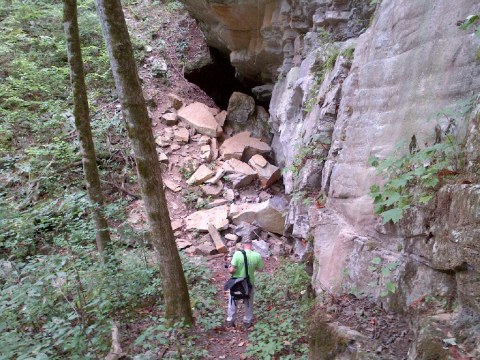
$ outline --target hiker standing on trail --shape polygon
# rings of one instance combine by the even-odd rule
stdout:
[[[243,321],[244,327],[248,328],[251,326],[253,318],[253,307],[254,297],[255,271],[261,271],[264,265],[263,260],[260,254],[252,250],[252,241],[249,235],[243,237],[242,241],[243,249],[247,258],[248,270],[248,276],[250,281],[251,287],[249,295],[249,298],[244,300],[245,308],[245,313]],[[247,274],[245,267],[245,258],[242,251],[236,251],[233,256],[228,270],[232,277],[233,278],[245,278]],[[229,292],[228,301],[227,322],[227,326],[235,326],[235,319],[237,307],[236,301],[231,296]]]

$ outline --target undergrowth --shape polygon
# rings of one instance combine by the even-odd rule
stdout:
[[[249,337],[250,344],[247,348],[246,355],[258,359],[267,360],[276,358],[289,359],[307,358],[307,325],[306,316],[314,301],[308,295],[308,289],[311,280],[305,271],[303,264],[283,262],[275,272],[274,276],[266,273],[260,273],[256,276],[255,293],[255,312],[257,316],[257,321]]]

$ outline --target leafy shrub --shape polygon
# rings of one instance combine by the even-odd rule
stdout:
[[[459,136],[456,129],[458,123],[465,120],[472,110],[474,105],[479,99],[477,95],[463,101],[459,102],[450,108],[437,112],[434,116],[447,118],[449,122],[443,140],[442,137],[443,133],[439,125],[436,126],[437,138],[434,144],[420,149],[410,146],[409,153],[406,153],[404,142],[397,145],[395,154],[382,160],[372,156],[368,161],[370,165],[376,168],[378,174],[382,176],[384,180],[383,185],[373,185],[370,189],[370,195],[373,199],[375,213],[382,216],[384,224],[390,221],[396,223],[403,218],[405,211],[413,206],[427,205],[434,197],[437,189],[443,179],[456,175],[462,170],[464,161],[461,146],[457,137]]]
[[[274,276],[262,272],[256,276],[255,295],[255,311],[258,320],[250,334],[249,339],[250,344],[247,348],[246,355],[259,359],[273,359],[280,355],[282,359],[301,357],[306,358],[307,349],[306,342],[307,329],[306,322],[306,316],[312,304],[312,300],[307,296],[310,279],[304,269],[304,265],[286,262],[281,264],[279,269],[275,272]]]
[[[103,264],[90,255],[92,248],[78,247],[79,251],[68,255],[41,255],[29,257],[26,262],[3,262],[0,274],[0,322],[1,326],[0,341],[3,345],[0,349],[0,357],[24,359],[31,358],[47,358],[58,359],[67,357],[73,359],[96,358],[107,352],[110,346],[110,332],[112,320],[126,320],[135,315],[135,309],[141,306],[146,301],[154,304],[161,296],[161,289],[155,281],[158,277],[156,268],[149,266],[140,252],[132,251],[125,253],[119,250],[110,255]],[[144,290],[151,288],[154,283],[156,291],[149,293]]]

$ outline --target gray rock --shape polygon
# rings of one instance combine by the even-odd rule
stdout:
[[[164,59],[160,58],[157,58],[152,62],[151,67],[151,72],[154,77],[159,78],[165,78],[167,75],[168,71],[168,67],[167,63]]]
[[[242,239],[244,238],[257,239],[260,232],[260,230],[258,226],[245,222],[240,222],[237,226],[234,231],[235,235],[239,236],[241,240]]]
[[[287,203],[283,198],[275,197],[263,203],[248,203],[239,205],[235,204],[231,206],[230,213],[233,223],[238,224],[242,222],[254,223],[264,230],[279,234],[283,234],[285,221],[286,207]]]
[[[252,246],[253,250],[259,253],[264,258],[269,258],[270,254],[269,248],[270,246],[265,240],[261,239],[259,240],[253,240],[252,242]]]
[[[256,105],[253,98],[245,94],[238,92],[234,92],[230,97],[227,111],[226,122],[236,130],[242,131],[246,130],[247,124],[255,119],[255,109]]]
[[[266,101],[270,101],[272,94],[273,88],[273,84],[264,84],[266,85],[257,86],[253,88],[252,89],[252,93],[254,94],[258,101],[262,101],[262,102]]]

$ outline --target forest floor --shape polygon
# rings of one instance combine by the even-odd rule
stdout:
[[[163,9],[158,8],[157,13],[150,8],[146,9],[147,17],[141,17],[142,10],[140,6],[135,13],[131,10],[125,11],[130,28],[142,37],[146,45],[146,55],[140,66],[139,71],[148,105],[155,137],[164,135],[168,127],[160,121],[161,116],[171,106],[167,95],[172,92],[182,98],[186,104],[198,101],[216,109],[214,101],[197,86],[187,81],[182,74],[187,60],[200,59],[209,51],[203,37],[194,20],[185,14],[172,12],[166,17]],[[405,320],[399,316],[386,312],[375,304],[346,295],[342,297],[327,296],[315,311],[331,322],[335,323],[339,326],[357,331],[355,335],[363,339],[364,351],[379,359],[401,359],[405,358],[412,335]],[[165,191],[172,221],[180,224],[178,228],[174,228],[176,239],[181,238],[195,246],[203,240],[195,233],[185,231],[184,219],[195,210],[194,203],[185,200],[185,190],[200,192],[186,184],[185,172],[192,162],[198,164],[203,163],[200,154],[200,143],[190,140],[188,143],[171,142],[170,146],[158,149],[168,157],[168,163],[163,166],[163,180],[180,187],[182,191],[173,191],[167,187]],[[196,345],[208,351],[208,359],[246,359],[245,351],[249,341],[250,329],[244,329],[240,326],[233,328],[220,326],[206,332],[196,328],[198,341]],[[211,271],[212,276],[211,281],[217,290],[216,299],[226,314],[227,296],[222,288],[229,275],[225,269],[226,257],[205,255],[206,262]],[[144,226],[145,222],[140,199],[129,204],[130,222],[135,226]],[[254,201],[262,190],[255,184],[235,192],[235,199],[241,201]],[[265,271],[273,276],[279,265],[279,257],[273,256],[265,260],[266,266]],[[168,77],[156,76],[153,69],[159,62],[165,61],[168,67]],[[264,191],[264,196],[273,196],[283,191],[280,185]],[[132,193],[138,193],[138,188],[126,189]],[[152,21],[160,22],[152,26]],[[114,108],[117,104],[109,104]],[[226,183],[225,188],[232,185]],[[185,123],[177,126],[184,127]],[[190,130],[191,139],[193,134]]]

